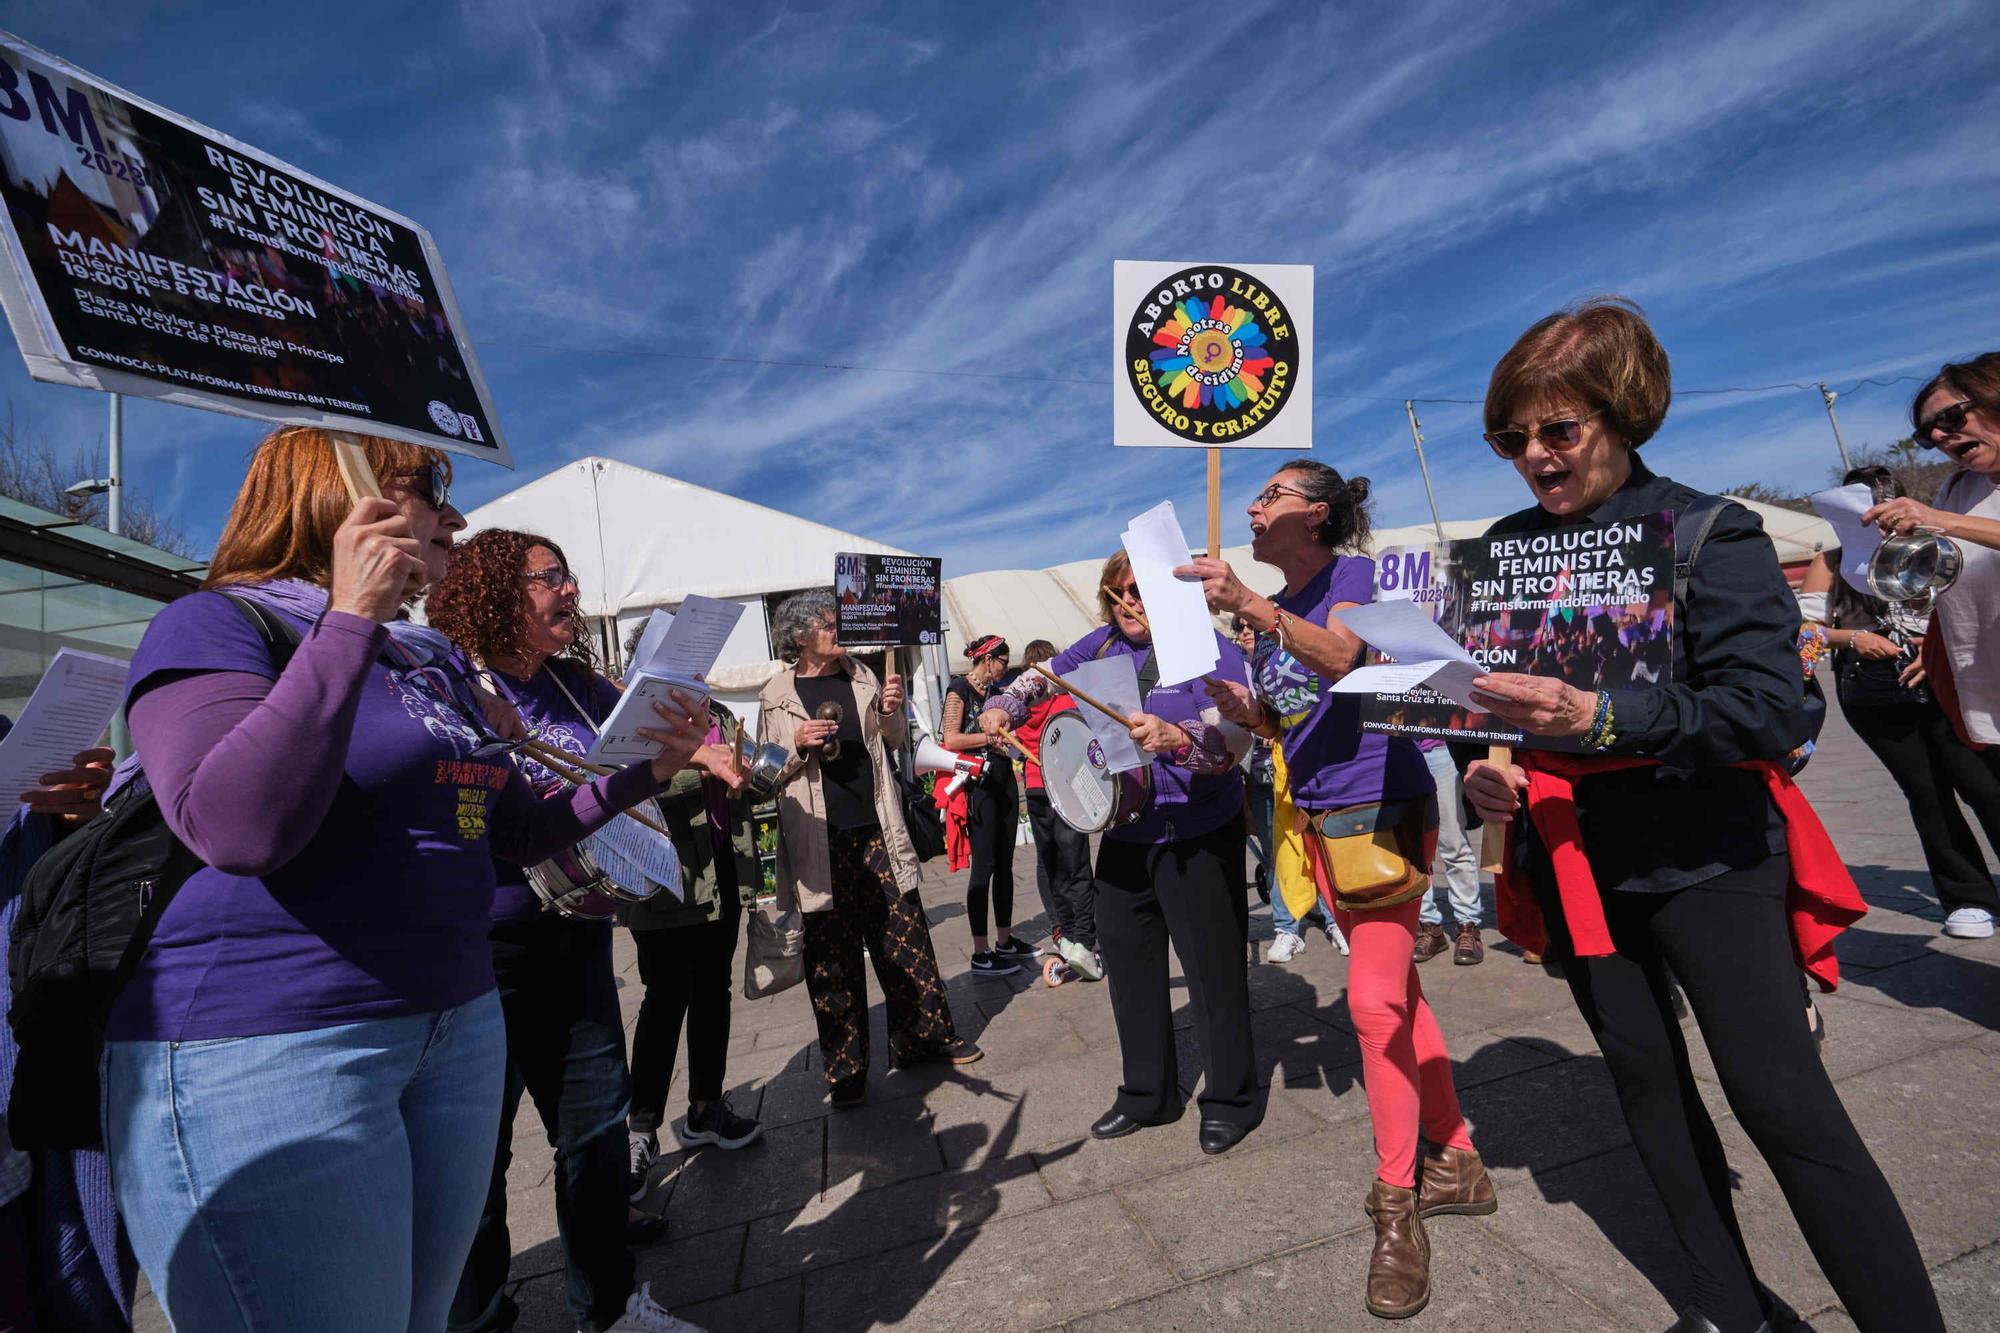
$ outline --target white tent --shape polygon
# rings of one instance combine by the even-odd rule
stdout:
[[[487,528],[511,528],[547,537],[562,547],[579,582],[580,608],[600,628],[600,647],[614,660],[630,627],[658,608],[674,609],[691,593],[740,602],[746,608],[720,659],[713,680],[717,696],[741,713],[775,671],[765,611],[765,597],[813,587],[831,587],[836,552],[911,555],[892,546],[612,459],[588,457],[566,464],[469,513],[467,535]],[[942,684],[918,680],[912,687],[920,702]]]
[[[1063,648],[1100,623],[1096,599],[1102,559],[1078,561],[1039,570],[1002,570],[963,575],[945,580],[949,660],[963,670],[965,645],[971,637],[995,632],[1008,640],[1017,658],[1028,641],[1042,637]],[[1819,550],[1837,544],[1831,526],[1816,516],[1747,500],[1738,501],[1760,517],[1782,564],[1794,578]],[[1283,584],[1278,570],[1255,560],[1248,545],[1223,548],[1223,557],[1250,588],[1265,596],[1276,592]],[[1375,531],[1370,549],[1435,544],[1438,535],[1431,523]],[[1499,517],[1444,522],[1446,539],[1455,540],[1480,535]]]

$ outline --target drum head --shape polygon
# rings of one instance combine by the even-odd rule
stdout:
[[[1075,829],[1088,833],[1110,828],[1117,803],[1116,779],[1108,770],[1103,750],[1091,735],[1087,721],[1073,711],[1052,716],[1040,735],[1040,756],[1045,792],[1058,816]]]

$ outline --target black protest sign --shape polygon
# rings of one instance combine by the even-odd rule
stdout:
[[[1472,538],[1437,545],[1390,548],[1376,554],[1376,599],[1408,599],[1428,607],[1442,627],[1487,671],[1554,677],[1585,691],[1651,687],[1673,680],[1673,514],[1664,513],[1626,520]],[[1363,696],[1360,711],[1363,729],[1466,742],[1580,750],[1578,740],[1528,736],[1489,714],[1469,710],[1425,686],[1405,693]]]
[[[0,298],[32,376],[44,381],[153,397],[243,416],[386,436],[512,464],[441,261],[429,234],[416,224],[199,124],[112,87],[17,39],[0,33],[0,162],[4,242],[11,260],[0,268]]]
[[[842,553],[836,555],[835,592],[837,607],[837,642],[847,648],[874,648],[907,645],[929,645],[942,642],[941,558]]]

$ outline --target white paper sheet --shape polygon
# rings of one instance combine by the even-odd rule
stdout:
[[[1123,715],[1142,711],[1134,657],[1122,654],[1080,663],[1061,678]],[[1119,773],[1135,770],[1150,761],[1131,738],[1128,726],[1107,717],[1097,709],[1078,700],[1077,710],[1106,754],[1108,772]]]
[[[1427,685],[1466,708],[1477,709],[1470,683],[1486,673],[1460,644],[1436,624],[1426,606],[1409,600],[1394,600],[1347,608],[1333,614],[1370,647],[1393,660],[1389,663],[1352,670],[1332,687],[1335,693],[1402,694],[1420,685]]]
[[[585,757],[592,762],[618,764],[648,760],[659,752],[659,745],[636,735],[639,727],[654,728],[659,720],[650,704],[668,700],[672,688],[705,701],[709,696],[708,677],[744,608],[741,604],[691,594],[676,613],[654,611],[635,650],[624,693]]]
[[[622,814],[591,836],[586,842],[600,866],[622,886],[635,889],[642,878],[660,886],[677,900],[683,899],[682,867],[671,840]]]
[[[23,793],[39,785],[43,774],[69,768],[75,754],[97,744],[116,710],[126,684],[129,667],[127,662],[65,647],[58,652],[7,736],[0,743],[0,819],[11,820]]]
[[[1873,493],[1866,484],[1856,483],[1847,486],[1832,488],[1812,494],[1810,500],[1817,513],[1834,528],[1841,552],[1840,574],[1855,589],[1870,596],[1874,595],[1867,581],[1868,566],[1882,539],[1882,533],[1873,526],[1863,524],[1859,516],[1874,505]]]
[[[1171,501],[1165,501],[1133,519],[1122,537],[1143,601],[1160,670],[1160,684],[1171,686],[1194,680],[1214,670],[1219,660],[1215,631],[1199,580],[1174,578],[1172,570],[1190,560],[1190,548]]]

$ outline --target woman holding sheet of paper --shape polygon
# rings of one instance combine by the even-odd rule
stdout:
[[[1537,502],[1489,531],[1535,534],[1675,510],[1680,516],[1673,682],[1590,693],[1544,675],[1491,674],[1474,683],[1478,702],[1535,737],[1562,738],[1583,754],[1524,747],[1514,767],[1479,761],[1467,769],[1466,793],[1486,819],[1508,823],[1511,847],[1500,877],[1501,928],[1519,944],[1556,958],[1612,1074],[1634,1141],[1691,1269],[1693,1306],[1675,1327],[1741,1333],[1761,1328],[1782,1304],[1758,1283],[1733,1210],[1731,1170],[1696,1086],[1669,992],[1669,972],[1683,987],[1732,1110],[1774,1174],[1812,1251],[1856,1324],[1865,1331],[1942,1329],[1926,1269],[1897,1201],[1852,1125],[1818,1056],[1798,999],[1801,964],[1829,990],[1837,980],[1833,937],[1866,910],[1841,860],[1783,762],[1804,736],[1798,607],[1756,518],[1735,504],[1715,509],[1696,492],[1652,473],[1637,454],[1662,423],[1671,399],[1668,359],[1639,310],[1623,299],[1598,298],[1548,316],[1526,331],[1495,367],[1485,403],[1486,439],[1527,484]],[[1692,530],[1712,522],[1697,549]]]
[[[837,641],[835,600],[828,589],[798,592],[780,605],[771,625],[773,642],[786,665],[760,694],[759,738],[790,753],[778,779],[779,840],[776,866],[778,906],[803,914],[805,979],[815,1015],[830,1101],[839,1110],[864,1103],[870,1049],[864,957],[871,960],[885,1000],[891,1068],[938,1062],[965,1064],[981,1059],[980,1048],[956,1035],[919,893],[920,867],[905,825],[889,751],[905,742],[907,723],[902,677],[892,674],[881,682]]]
[[[1120,1042],[1124,1079],[1112,1108],[1090,1127],[1094,1137],[1109,1140],[1182,1116],[1167,957],[1169,941],[1186,970],[1204,1068],[1199,1144],[1207,1154],[1227,1151],[1258,1125],[1259,1113],[1247,994],[1247,905],[1243,877],[1243,784],[1239,761],[1248,748],[1248,733],[1223,719],[1201,694],[1200,680],[1162,687],[1138,587],[1122,550],[1103,567],[1098,603],[1105,623],[1046,663],[1059,676],[1090,662],[1130,659],[1142,708],[1128,718],[1130,737],[1151,760],[1152,800],[1137,821],[1113,827],[1102,837],[1097,862],[1097,931]],[[1057,689],[1046,675],[1030,671],[987,701],[978,724],[990,737],[1025,724],[1033,708]],[[1245,668],[1240,649],[1216,632],[1217,676],[1242,680]],[[1078,943],[1066,938],[1057,947],[1074,967],[1093,965]]]
[[[1412,740],[1361,731],[1357,697],[1330,688],[1360,662],[1364,646],[1333,613],[1374,600],[1374,562],[1355,552],[1367,543],[1367,481],[1305,460],[1280,468],[1248,508],[1255,558],[1284,572],[1285,588],[1273,598],[1256,595],[1219,559],[1201,558],[1175,572],[1200,577],[1211,609],[1240,617],[1257,632],[1252,690],[1224,682],[1209,688],[1223,714],[1280,743],[1313,879],[1350,945],[1348,1004],[1360,1043],[1379,1168],[1365,1205],[1377,1228],[1366,1286],[1366,1308],[1386,1318],[1414,1315],[1429,1299],[1430,1244],[1422,1219],[1443,1213],[1488,1214],[1497,1210],[1497,1198],[1461,1115],[1442,1032],[1423,994],[1414,951],[1438,826],[1432,773]]]
[[[689,711],[660,710],[657,759],[546,802],[495,750],[448,639],[402,618],[405,603],[442,575],[463,519],[449,503],[446,456],[385,438],[362,441],[386,498],[351,501],[324,432],[287,427],[259,445],[216,548],[204,591],[170,604],[151,623],[130,666],[128,716],[138,755],[169,827],[204,863],[174,895],[109,1020],[104,1086],[107,1152],[134,1249],[170,1319],[181,1329],[442,1329],[476,1227],[492,1166],[506,1048],[488,935],[495,855],[535,862],[660,790],[700,741]],[[239,600],[300,637],[294,648],[273,642]]]
[[[554,1176],[571,1320],[582,1326],[610,1326],[632,1310],[656,1310],[648,1291],[633,1291],[634,1263],[625,1245],[628,1191],[625,1122],[631,1097],[623,1025],[612,960],[612,918],[573,917],[549,911],[519,865],[496,859],[490,935],[491,957],[505,1024],[508,1059],[487,1197],[450,1312],[454,1333],[509,1327],[517,1313],[504,1291],[512,1255],[507,1222],[507,1186],[514,1122],[524,1091],[532,1100],[555,1150]],[[583,759],[618,700],[618,688],[596,670],[590,634],[577,609],[578,584],[559,545],[543,537],[514,530],[488,529],[455,546],[445,576],[425,601],[428,619],[469,657],[545,748]],[[741,787],[730,753],[711,742],[701,745],[675,784],[707,775]],[[514,760],[544,800],[566,800],[573,784],[540,761],[523,753]],[[634,836],[660,839],[663,835],[635,824]]]

